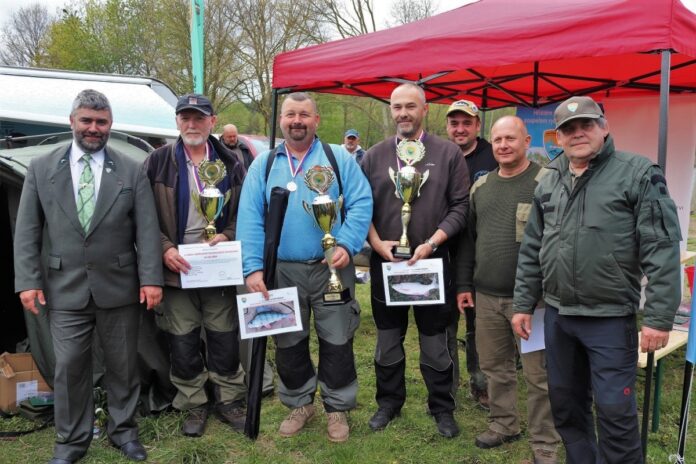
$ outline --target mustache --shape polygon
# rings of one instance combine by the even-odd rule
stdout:
[[[307,126],[303,124],[299,123],[294,123],[296,124],[291,124],[289,128],[292,129],[307,129]]]

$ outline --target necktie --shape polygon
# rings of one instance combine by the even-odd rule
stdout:
[[[95,208],[95,189],[94,176],[90,164],[91,159],[91,154],[85,154],[80,158],[84,166],[79,180],[77,209],[79,220],[85,232],[88,230]]]

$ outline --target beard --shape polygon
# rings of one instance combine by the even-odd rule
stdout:
[[[401,139],[408,139],[413,138],[417,134],[418,130],[415,123],[413,121],[405,120],[397,121],[397,127],[396,125],[397,133]]]
[[[306,139],[308,133],[308,129],[306,125],[293,125],[288,128],[288,133],[285,138],[290,138],[291,140],[298,141],[302,141]]]
[[[104,148],[109,138],[109,133],[91,132],[85,131],[81,132],[77,131],[73,131],[73,136],[77,144],[84,152],[93,153],[97,152]],[[97,137],[98,139],[94,141],[90,141],[86,139],[88,137]]]
[[[191,146],[199,146],[205,143],[207,139],[203,134],[186,134],[182,133],[181,135],[182,139],[186,145]]]

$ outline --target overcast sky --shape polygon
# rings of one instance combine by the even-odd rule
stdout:
[[[25,0],[21,1],[15,0],[0,0],[0,28],[9,19],[14,11],[25,5],[30,5],[35,3],[39,3],[46,6],[50,14],[54,15],[62,9],[66,4],[72,4],[72,0]],[[439,6],[438,12],[444,12],[471,2],[473,0],[435,0]],[[374,0],[373,4],[377,13],[377,17],[388,17],[391,3],[390,1],[382,0]]]

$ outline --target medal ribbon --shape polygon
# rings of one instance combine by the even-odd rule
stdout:
[[[203,192],[204,186],[199,177],[197,168],[192,161],[190,168],[193,177],[199,194]],[[206,147],[205,160],[210,161],[210,155],[208,143],[206,140]],[[184,151],[189,160],[192,160],[189,152],[184,144]]]
[[[402,167],[401,160],[398,155],[398,148],[399,140],[398,136],[395,136],[395,142],[396,154],[395,154],[397,165],[397,171],[401,169]],[[421,129],[421,133],[417,139],[418,141],[422,142],[423,139],[425,135],[425,131]]]
[[[298,165],[296,169],[295,167],[294,169],[292,159],[293,157],[286,143],[284,143],[287,156],[289,168],[293,181],[298,173],[300,172],[302,165],[304,161],[312,150],[316,142],[316,138],[312,143],[309,148],[305,153]]]

